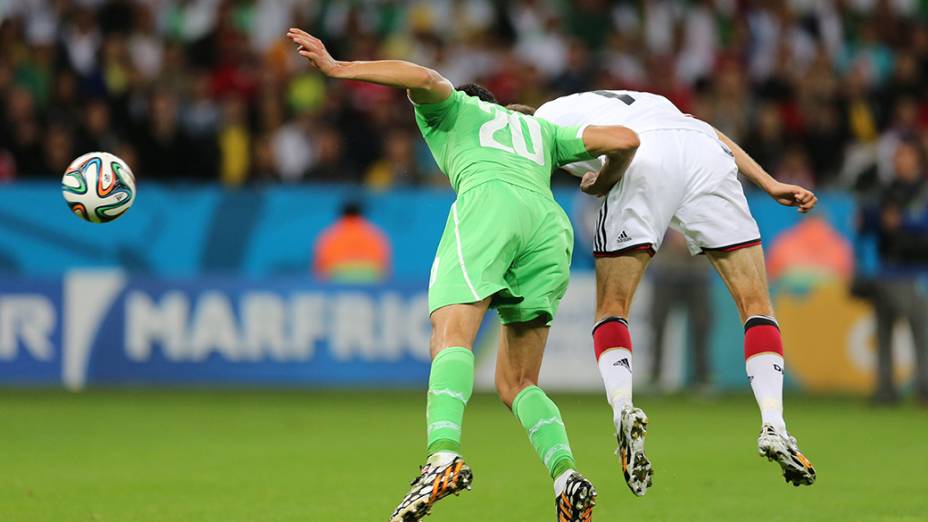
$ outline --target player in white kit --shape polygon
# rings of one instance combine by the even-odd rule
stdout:
[[[632,345],[627,320],[633,295],[653,254],[658,250],[668,226],[683,232],[692,255],[705,253],[726,284],[738,308],[745,327],[744,348],[747,374],[763,419],[758,445],[760,455],[780,463],[787,483],[811,485],[816,472],[787,431],[782,411],[783,353],[781,336],[770,301],[760,234],[749,209],[738,176],[739,172],[783,205],[796,207],[805,214],[818,202],[813,193],[801,187],[777,182],[735,143],[707,123],[684,114],[667,99],[656,94],[628,91],[596,91],[563,96],[539,107],[534,115],[561,125],[623,125],[639,133],[640,147],[624,172],[601,159],[569,165],[567,170],[583,178],[584,191],[605,194],[592,247],[596,258],[597,295],[596,322],[593,330],[594,348],[609,402],[613,409],[621,462],[628,486],[637,495],[644,495],[651,482],[652,467],[643,450],[648,417],[632,404]]]

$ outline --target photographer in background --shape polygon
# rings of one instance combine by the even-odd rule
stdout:
[[[904,138],[899,143],[893,155],[891,178],[883,190],[877,207],[865,212],[861,232],[873,234],[877,241],[880,265],[869,293],[875,307],[878,347],[877,383],[874,399],[877,403],[888,404],[898,402],[899,394],[894,383],[894,366],[892,346],[894,325],[898,319],[905,319],[911,328],[916,356],[916,393],[920,401],[928,403],[928,345],[926,341],[926,320],[928,316],[928,297],[925,293],[924,280],[928,273],[928,182],[925,175],[925,160],[917,142],[910,138]]]

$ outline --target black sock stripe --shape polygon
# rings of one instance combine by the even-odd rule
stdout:
[[[616,322],[624,324],[628,329],[629,323],[627,319],[620,317],[612,316],[604,319],[596,323],[593,328],[593,332],[595,335],[596,330],[603,325],[612,322]]]
[[[764,326],[762,325],[772,326],[776,327],[779,331],[779,325],[774,319],[766,317],[755,316],[748,319],[744,326],[745,333],[749,329],[756,326]]]

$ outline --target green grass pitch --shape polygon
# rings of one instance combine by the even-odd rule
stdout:
[[[424,394],[401,392],[94,391],[81,393],[0,390],[0,522],[133,522],[385,521],[423,459]],[[787,397],[787,418],[802,446],[818,468],[818,484],[800,489],[784,483],[777,466],[756,456],[755,439],[760,422],[749,393],[705,400],[676,397],[641,397],[638,402],[651,416],[648,452],[656,468],[653,487],[644,498],[633,497],[622,480],[611,434],[611,412],[599,395],[557,395],[581,469],[597,485],[600,494],[594,521],[928,521],[928,411],[911,406],[877,410],[858,400]],[[491,396],[477,395],[471,403],[465,419],[464,453],[475,472],[474,491],[442,501],[427,520],[438,522],[554,521],[552,486],[516,420]]]

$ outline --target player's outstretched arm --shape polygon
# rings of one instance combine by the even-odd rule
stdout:
[[[409,97],[415,103],[427,104],[440,102],[448,98],[454,90],[451,83],[434,70],[408,62],[396,60],[364,61],[338,61],[331,56],[321,40],[297,28],[290,28],[287,33],[287,37],[299,46],[297,51],[323,74],[333,78],[359,80],[408,90]]]
[[[633,158],[640,144],[639,138],[636,132],[624,126],[598,126],[592,125],[585,128],[582,136],[586,150],[593,156],[606,155],[606,161],[600,172],[588,172],[582,177],[580,186],[582,191],[591,195],[604,196],[619,181]]]
[[[779,182],[771,176],[749,155],[737,144],[720,131],[716,129],[719,139],[732,151],[738,168],[741,174],[767,193],[781,205],[797,207],[798,211],[802,213],[808,213],[817,203],[817,199],[813,192],[800,186]]]

